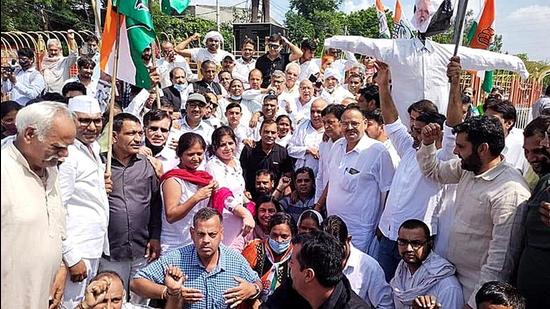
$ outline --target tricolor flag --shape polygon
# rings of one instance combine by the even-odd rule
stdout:
[[[402,11],[401,6],[400,0],[396,0],[395,8],[394,12],[393,21],[394,25],[392,38],[396,39],[400,38],[405,39],[409,39],[414,37],[412,30],[413,28],[405,17]]]
[[[182,14],[185,9],[189,6],[190,0],[161,0],[161,9],[164,14],[171,15],[173,11],[174,12],[178,14]]]
[[[483,9],[478,21],[474,21],[467,35],[467,45],[472,48],[484,49],[488,49],[491,45],[495,32],[493,26],[495,18],[495,5],[494,0],[485,0]],[[481,88],[486,92],[490,92],[493,87],[493,71],[486,71],[484,80]]]
[[[390,33],[387,22],[387,18],[386,18],[384,5],[382,4],[381,0],[376,0],[375,6],[376,5],[377,14],[379,25],[379,37],[382,38],[390,38]]]
[[[149,89],[151,86],[151,81],[149,77],[149,72],[141,56],[145,48],[150,47],[151,43],[155,41],[155,35],[154,28],[147,0],[109,0],[107,10],[102,38],[102,43],[100,53],[100,69],[112,76],[115,63],[115,49],[117,30],[120,28],[118,68],[116,78],[141,88]]]

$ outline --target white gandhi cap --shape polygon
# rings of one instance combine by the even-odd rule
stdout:
[[[101,111],[98,100],[92,97],[85,95],[80,95],[69,99],[68,104],[68,109],[72,112],[78,112],[92,114],[101,113]]]

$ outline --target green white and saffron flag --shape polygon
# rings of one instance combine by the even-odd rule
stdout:
[[[382,38],[389,38],[391,37],[390,32],[388,25],[384,6],[381,1],[382,0],[376,0],[375,4],[379,23],[379,37]]]
[[[153,23],[148,4],[148,0],[114,0],[108,3],[100,54],[100,65],[102,70],[108,74],[113,75],[115,63],[116,34],[119,27],[120,30],[118,68],[116,78],[141,88],[149,89],[151,86],[151,81],[149,77],[149,72],[141,56],[144,50],[152,45],[155,39],[155,35]]]
[[[473,22],[471,27],[467,35],[467,45],[472,48],[485,49],[490,49],[491,43],[493,39],[495,31],[494,30],[493,25],[495,18],[495,5],[494,0],[485,0],[483,9],[478,20]],[[482,89],[486,92],[491,92],[493,85],[493,71],[486,71],[482,86]]]
[[[178,14],[182,14],[185,9],[189,6],[190,2],[190,0],[160,0],[161,2],[161,9],[164,14],[171,15],[174,11]]]

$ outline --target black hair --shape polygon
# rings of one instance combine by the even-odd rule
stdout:
[[[233,102],[233,103],[228,104],[225,111],[227,112],[229,110],[233,108],[239,108],[239,109],[242,113],[242,106],[240,104],[236,103]],[[237,80],[236,78],[235,80]]]
[[[271,203],[275,206],[276,210],[277,213],[282,211],[280,204],[277,200],[273,199],[272,195],[268,194],[264,194],[257,196],[254,200],[254,201],[256,209],[256,214],[258,214],[258,209],[262,204],[267,203]]]
[[[234,82],[240,82],[242,86],[244,86],[243,82],[239,79],[237,78],[233,78],[235,79],[232,79],[229,85],[230,87],[232,86]]]
[[[358,104],[352,103],[348,105],[347,105],[344,110],[344,114],[347,111],[356,111],[360,113],[362,118],[366,118],[365,117],[363,113],[359,107]],[[340,121],[343,115],[343,112],[342,115],[340,118]]]
[[[267,169],[260,169],[255,172],[255,177],[262,175],[269,175],[271,180],[273,181],[275,180],[275,176],[273,172]]]
[[[317,45],[315,41],[307,39],[306,39],[301,42],[300,47],[302,49],[309,50],[315,53],[316,49],[317,49]]]
[[[26,57],[30,59],[35,59],[34,52],[32,49],[24,47],[25,48],[18,49],[17,52],[17,56],[20,57]]]
[[[184,72],[186,78],[187,78],[187,74],[183,68],[181,67],[176,67],[171,70],[170,69],[169,76],[169,77],[171,81],[174,77],[174,72],[177,70],[182,70],[180,71]]]
[[[490,304],[497,305],[510,306],[514,309],[523,309],[526,307],[526,303],[525,299],[519,292],[516,288],[509,284],[505,282],[494,281],[490,281],[483,284],[476,294],[475,297],[476,304],[478,308],[481,304],[486,302]]]
[[[349,234],[347,226],[343,219],[335,215],[331,215],[324,220],[321,226],[321,230],[322,230],[334,236],[340,243],[342,245],[346,244],[347,240],[348,240]]]
[[[121,133],[119,132],[121,131],[124,121],[130,121],[141,124],[140,120],[135,115],[128,113],[123,112],[114,116],[113,121],[113,132]]]
[[[90,35],[86,38],[86,42],[95,41],[93,42],[99,43],[99,42],[98,38],[94,35],[92,35],[94,34]]]
[[[483,143],[487,143],[491,154],[496,157],[496,156],[500,155],[505,145],[505,140],[503,128],[499,120],[494,117],[482,116],[475,116],[467,119],[453,128],[453,134],[466,133],[468,141],[472,143],[473,151],[477,151],[478,147]]]
[[[313,231],[309,233],[298,234],[291,242],[295,245],[301,245],[301,249],[296,253],[296,258],[302,271],[307,268],[313,269],[316,278],[320,285],[326,288],[333,288],[343,279],[342,266],[344,255],[341,245],[335,237],[323,231]]]
[[[260,126],[260,130],[259,133],[260,131],[260,135],[262,131],[264,126],[269,125],[276,124],[276,121],[271,119],[265,119]]]
[[[426,124],[435,123],[439,125],[441,129],[442,128],[446,118],[445,116],[437,112],[422,112],[416,119],[416,121],[418,121],[422,122]]]
[[[80,82],[76,81],[72,82],[70,82],[64,85],[62,89],[62,94],[64,97],[71,91],[78,91],[85,95],[87,94],[87,90],[85,85]]]
[[[310,193],[309,199],[315,195],[316,187],[315,181],[316,179],[314,172],[310,167],[304,166],[295,170],[292,174],[292,180],[291,184],[293,185],[292,188],[294,189],[296,188],[296,184],[297,176],[304,173],[308,174],[308,175],[312,182],[312,190]]]
[[[537,135],[544,137],[547,129],[550,124],[550,116],[545,115],[541,115],[530,122],[528,123],[523,132],[523,134],[525,138]]]
[[[550,96],[550,84],[548,85],[547,86],[545,90],[545,94],[546,96]]]
[[[290,229],[293,236],[297,234],[297,229],[296,224],[293,218],[289,214],[282,212],[276,212],[271,218],[269,222],[268,228],[269,232],[274,226],[282,224],[286,224]]]
[[[241,48],[245,47],[243,46],[247,44],[252,44],[254,47],[255,45],[254,39],[253,41],[251,38],[246,37],[241,43]]]
[[[363,113],[366,119],[370,120],[374,120],[377,123],[381,125],[385,124],[384,123],[383,116],[380,108],[376,108],[375,110],[371,111],[364,111]]]
[[[77,60],[77,64],[78,68],[82,68],[91,67],[92,69],[95,68],[96,64],[92,59],[88,57],[82,56]]]
[[[416,102],[412,104],[408,107],[407,111],[410,115],[413,110],[419,113],[428,112],[438,112],[438,108],[437,107],[433,102],[429,100],[424,99]]]
[[[200,66],[201,70],[204,70],[208,65],[212,65],[216,66],[216,63],[214,61],[210,60],[206,60],[200,64],[202,65]]]
[[[277,34],[273,34],[269,36],[268,41],[269,42],[276,42],[280,43],[280,42],[282,39],[281,35],[276,33]]]
[[[318,216],[315,213],[312,209],[307,209],[299,216],[299,220],[298,225],[306,219],[310,219],[314,221],[319,229],[321,227],[321,223]]]
[[[197,211],[197,212],[193,217],[193,227],[195,227],[197,222],[200,221],[206,221],[212,218],[217,216],[221,223],[223,222],[223,218],[221,214],[213,208],[211,207],[204,207]]]
[[[374,99],[376,108],[380,108],[380,106],[379,87],[376,85],[371,84],[359,89],[359,94],[364,97],[367,102],[368,102]]]
[[[13,111],[17,111],[23,108],[23,106],[22,106],[15,101],[8,100],[10,101],[5,101],[0,104],[0,112],[1,116],[0,118],[4,118],[7,114]]]
[[[232,74],[230,71],[222,69],[222,70],[219,71],[217,75],[218,77],[218,78],[222,75],[220,74],[227,73],[231,76],[232,80],[233,79]]]
[[[198,144],[203,148],[201,149],[206,150],[206,143],[204,139],[201,135],[191,132],[187,132],[180,136],[179,140],[178,141],[178,145],[176,149],[176,153],[177,157],[181,157],[182,154],[187,150],[196,144]]]
[[[280,114],[282,115],[277,116],[276,120],[274,121],[278,124],[280,120],[284,119],[288,119],[290,125],[292,128],[292,120],[289,116],[285,114]]]
[[[267,101],[274,100],[278,100],[277,96],[272,94],[269,94],[265,96],[262,101],[264,104]]]
[[[483,108],[484,111],[491,110],[502,115],[503,120],[513,120],[512,128],[514,126],[517,120],[517,114],[516,109],[512,103],[508,100],[501,100],[497,98],[490,98],[485,101]]]
[[[341,119],[341,117],[346,107],[340,104],[331,104],[327,106],[322,110],[321,115],[323,117],[331,114],[335,116],[337,119]]]
[[[407,220],[401,224],[398,230],[399,231],[402,229],[409,229],[407,230],[416,229],[422,229],[428,241],[431,239],[431,234],[429,228],[426,223],[420,220],[416,219],[410,219],[408,220]]]
[[[228,126],[220,126],[213,131],[212,136],[212,141],[208,148],[208,151],[211,156],[215,156],[215,153],[217,150],[221,145],[221,141],[223,136],[229,136],[234,142],[236,146],[237,144],[237,139],[233,130],[233,129]]]
[[[172,119],[171,117],[166,111],[158,109],[157,109],[147,112],[143,117],[143,123],[144,127],[148,127],[151,121],[159,121],[165,119],[169,119],[170,121],[170,128],[172,123]]]
[[[68,103],[67,98],[66,98],[61,94],[57,92],[47,92],[42,95],[41,96],[27,102],[26,106],[36,103],[46,101],[52,101],[66,104]]]

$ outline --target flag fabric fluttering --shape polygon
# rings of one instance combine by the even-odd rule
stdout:
[[[379,37],[382,38],[390,38],[390,33],[386,17],[384,5],[382,4],[381,0],[376,0],[376,4],[375,2],[377,14],[379,27]]]
[[[495,33],[493,26],[495,18],[495,5],[494,0],[485,0],[483,9],[478,20],[473,22],[468,32],[466,40],[467,45],[472,48],[483,49],[490,49],[491,44]],[[493,87],[493,71],[486,71],[482,86],[482,89],[486,92],[490,92]]]
[[[451,0],[415,0],[414,11],[414,15],[411,20],[411,23],[418,32],[424,34],[425,37],[431,36],[446,31],[450,26],[450,21],[453,14],[453,6]]]
[[[396,0],[395,8],[394,12],[393,21],[394,25],[392,38],[397,39],[409,39],[414,37],[412,24],[411,26],[405,16],[402,10],[400,0]]]
[[[148,0],[115,0],[108,2],[107,10],[102,38],[102,44],[100,54],[100,66],[103,71],[112,76],[115,63],[117,28],[120,28],[119,45],[118,69],[116,78],[141,88],[149,89],[151,86],[151,82],[148,69],[142,58],[142,54],[145,49],[151,46],[155,39],[155,35],[153,23],[148,4]]]
[[[164,14],[171,15],[174,11],[178,14],[182,14],[185,9],[189,6],[190,2],[190,0],[161,0],[161,10]]]

